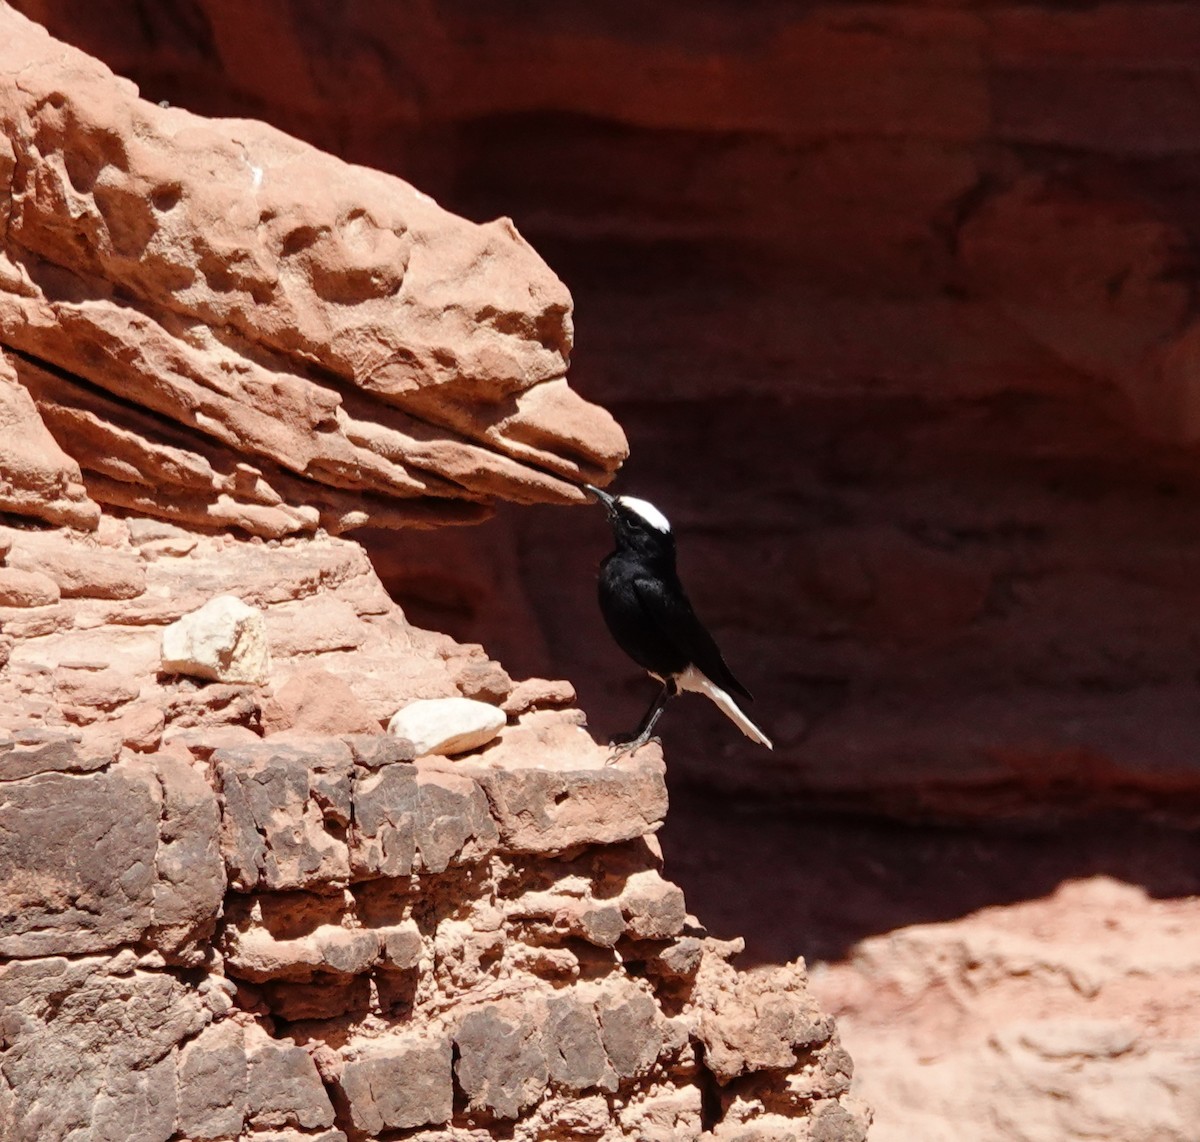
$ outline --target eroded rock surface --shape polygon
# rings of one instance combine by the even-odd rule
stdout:
[[[479,650],[412,627],[383,593],[361,548],[343,539],[231,540],[158,525],[151,534],[106,516],[93,534],[18,525],[0,528],[8,559],[30,549],[64,565],[99,559],[126,568],[123,591],[100,579],[48,604],[0,609],[9,655],[0,680],[0,895],[12,905],[0,920],[0,997],[7,994],[0,1060],[0,1134],[14,1142],[135,1138],[140,1142],[258,1137],[365,1140],[407,1130],[412,1139],[591,1138],[864,1138],[865,1114],[848,1095],[850,1067],[832,1024],[808,994],[802,963],[747,977],[727,962],[740,945],[712,941],[687,914],[682,892],[663,876],[655,834],[667,811],[663,761],[653,747],[610,767],[561,683],[515,683]],[[257,609],[269,644],[269,673],[260,685],[188,678],[162,659],[162,631],[219,587]],[[413,743],[383,730],[395,711],[415,699],[448,699],[491,688],[496,704],[517,695],[498,735],[456,758],[415,754]],[[339,680],[371,723],[365,732],[322,732],[304,724],[303,709],[276,700],[300,676]],[[298,642],[296,607],[315,622]]]
[[[514,679],[480,649],[413,626],[387,595],[362,548],[330,534],[360,524],[429,524],[478,518],[493,498],[573,502],[578,478],[605,479],[624,454],[623,437],[609,415],[577,398],[563,379],[571,337],[569,295],[507,222],[474,227],[397,180],[343,164],[254,122],[214,123],[138,100],[130,85],[0,5],[0,840],[0,1135],[8,1142],[343,1142],[511,1139],[863,1139],[867,1115],[851,1098],[834,1027],[808,996],[801,963],[750,981],[728,963],[740,945],[709,939],[664,873],[655,834],[667,810],[662,755],[651,747],[610,767],[565,682]],[[453,698],[487,707],[489,736],[453,742],[453,759],[384,729],[400,709]],[[251,669],[234,668],[242,637],[177,639],[178,624],[225,598],[252,628]],[[768,995],[778,995],[783,1017],[754,1028]]]
[[[0,465],[0,509],[27,510],[52,522],[94,528],[101,503],[164,519],[273,537],[362,526],[429,525],[482,519],[494,497],[521,501],[580,502],[576,481],[606,479],[625,454],[624,437],[609,413],[577,397],[564,380],[572,342],[571,299],[566,289],[506,219],[481,227],[450,214],[401,180],[342,162],[258,122],[215,122],[139,100],[134,86],[4,6],[0,10],[0,344],[12,353],[0,370],[0,427],[15,439]]]

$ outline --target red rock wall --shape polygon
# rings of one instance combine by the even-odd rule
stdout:
[[[1196,556],[1190,509],[1197,486],[1193,295],[1195,72],[1200,17],[1193,5],[843,5],[594,9],[591,5],[329,7],[295,1],[245,10],[234,4],[112,6],[101,21],[49,2],[25,6],[160,97],[209,113],[258,114],[351,158],[401,172],[455,208],[480,219],[510,213],[573,289],[578,305],[573,385],[617,412],[633,448],[621,486],[652,498],[677,522],[687,577],[780,746],[770,758],[735,737],[695,699],[663,723],[679,771],[708,784],[765,788],[901,814],[1004,814],[1052,804],[1172,804],[1193,782],[1195,646],[1189,632]],[[433,548],[399,541],[379,555],[389,582],[414,610],[481,640],[520,667],[570,675],[602,731],[633,723],[646,693],[589,616],[591,567],[606,544],[603,523],[582,513],[530,512],[447,543],[435,574]],[[512,614],[534,617],[540,630],[513,632]]]
[[[413,624],[388,595],[361,545],[333,534],[370,523],[411,529],[484,517],[496,501],[584,503],[580,478],[606,479],[624,456],[624,437],[609,413],[579,397],[563,376],[572,338],[570,294],[509,222],[475,226],[402,181],[338,160],[258,122],[221,123],[140,100],[131,84],[0,3],[0,1139],[11,1142],[363,1142],[482,1142],[490,1138],[796,1139],[863,1142],[870,1112],[849,1096],[851,1066],[798,961],[749,974],[729,963],[742,944],[709,938],[660,869],[667,790],[657,747],[616,763],[587,732],[570,683],[514,679],[480,648]]]
[[[1197,786],[1196,499],[1195,258],[1200,180],[1200,11],[1193,3],[835,3],[769,6],[548,4],[377,6],[173,4],[79,8],[26,0],[25,7],[162,98],[205,112],[258,115],[348,157],[396,171],[473,218],[509,215],[570,287],[577,303],[572,385],[615,411],[632,444],[620,487],[653,498],[676,522],[687,580],[780,746],[770,757],[750,747],[698,699],[684,698],[662,723],[674,792],[689,783],[902,817],[972,822],[966,833],[764,817],[752,800],[730,826],[730,802],[675,808],[664,842],[690,892],[781,958],[798,950],[853,962],[828,994],[859,1028],[880,1138],[1190,1137],[1196,1030],[1191,998],[1166,1018],[1152,992],[1192,997],[1192,913],[1168,916],[1149,993],[1131,998],[1150,949],[1121,947],[1101,978],[1089,952],[1120,912],[1158,926],[1163,908],[1117,892],[1053,894],[1050,920],[1034,909],[955,926],[962,913],[1052,894],[1057,882],[1107,873],[1167,897],[1196,894],[1192,834],[1129,824],[1129,813],[1193,820]],[[641,711],[649,685],[616,653],[593,611],[592,570],[608,539],[596,514],[532,507],[467,532],[371,541],[379,566],[412,615],[484,642],[514,668],[570,676],[598,732],[628,728]],[[1013,816],[1047,822],[1046,833],[979,839],[983,822]],[[920,920],[938,929],[895,942],[889,932]],[[1030,928],[1029,943],[993,937],[1011,923]],[[1173,1077],[1156,1087],[1128,1059]]]

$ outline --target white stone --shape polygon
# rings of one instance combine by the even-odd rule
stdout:
[[[505,713],[494,705],[461,697],[446,698],[417,700],[400,709],[389,722],[388,732],[413,743],[416,756],[435,754],[448,756],[466,752],[486,744],[494,739],[507,722]]]
[[[270,666],[264,615],[234,596],[219,596],[166,628],[162,637],[162,670],[215,681],[261,684],[267,680]]]

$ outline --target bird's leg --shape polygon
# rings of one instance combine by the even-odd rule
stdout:
[[[679,692],[674,677],[668,677],[664,682],[662,688],[653,701],[634,736],[627,740],[614,739],[610,744],[616,747],[606,763],[611,765],[624,756],[635,751],[652,740],[653,729],[670,699]]]

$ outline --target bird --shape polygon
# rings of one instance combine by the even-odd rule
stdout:
[[[772,742],[738,705],[732,694],[752,701],[751,693],[734,677],[714,639],[695,613],[677,573],[675,543],[670,523],[661,511],[646,500],[626,495],[614,496],[588,483],[582,486],[606,508],[616,547],[601,563],[598,586],[599,605],[604,620],[618,646],[662,685],[633,737],[612,742],[617,748],[610,762],[647,744],[669,700],[683,690],[705,694],[748,738],[772,750]]]

